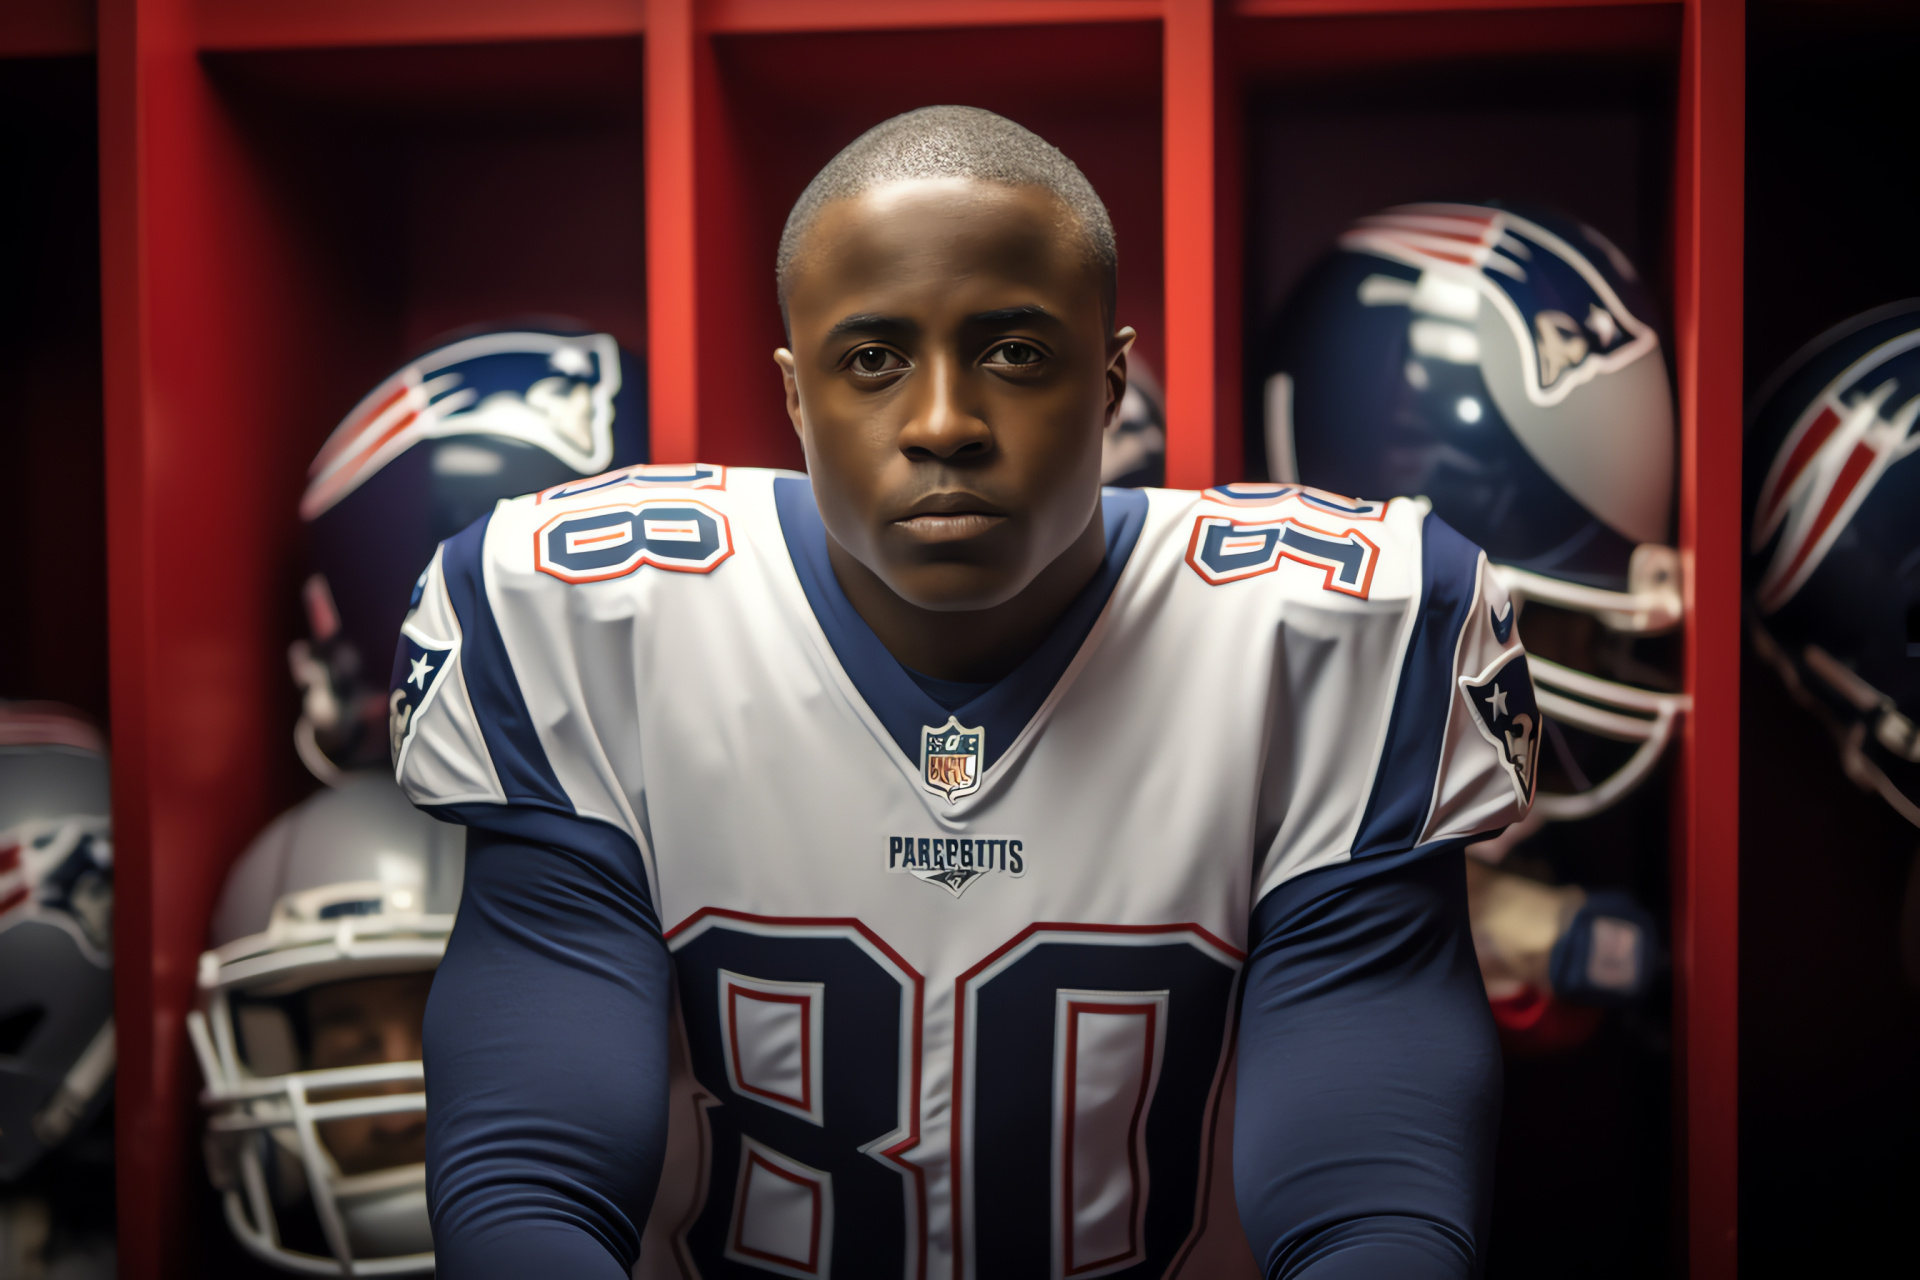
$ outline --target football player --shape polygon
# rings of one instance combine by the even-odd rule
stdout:
[[[1467,925],[1461,847],[1528,811],[1539,717],[1510,602],[1478,550],[1412,500],[1358,503],[1304,489],[1100,490],[1102,435],[1124,403],[1132,330],[1116,324],[1114,232],[1100,199],[1070,160],[1021,126],[979,109],[935,106],[877,125],[821,170],[790,213],[776,268],[790,344],[776,353],[808,475],[712,467],[626,469],[503,504],[436,552],[405,624],[394,670],[395,771],[416,803],[469,826],[467,887],[427,1009],[428,1172],[439,1273],[457,1280],[537,1274],[892,1277],[1170,1275],[1466,1277],[1479,1269],[1500,1081],[1498,1051]]]

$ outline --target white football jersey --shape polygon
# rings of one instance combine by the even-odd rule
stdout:
[[[1357,502],[1290,485],[1237,485],[1197,492],[1106,491],[1107,562],[1046,642],[1013,674],[951,707],[886,653],[838,588],[806,477],[760,469],[638,467],[500,504],[487,523],[444,544],[423,577],[405,627],[391,725],[398,778],[414,801],[479,826],[512,811],[612,832],[637,850],[675,967],[677,1068],[668,1162],[637,1274],[817,1277],[1162,1276],[1202,1249],[1208,1275],[1251,1267],[1224,1175],[1236,997],[1255,904],[1277,885],[1338,863],[1465,837],[1516,821],[1530,803],[1539,720],[1508,601],[1479,552],[1412,500]]]

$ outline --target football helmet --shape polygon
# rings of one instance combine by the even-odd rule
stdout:
[[[102,737],[79,713],[48,703],[0,703],[0,1184],[16,1180],[95,1115],[108,1098],[115,1062],[111,960],[112,858],[107,757]]]
[[[283,1269],[314,1275],[380,1276],[429,1272],[434,1264],[425,1188],[423,1071],[419,1047],[425,994],[452,927],[464,871],[465,829],[438,822],[415,809],[383,772],[360,771],[282,814],[250,845],[229,874],[198,971],[198,1005],[188,1018],[189,1034],[205,1078],[206,1157],[230,1227],[247,1251]]]
[[[299,512],[307,525],[313,569],[302,591],[310,636],[293,644],[288,657],[304,697],[295,744],[312,773],[331,785],[345,768],[385,763],[386,672],[414,580],[439,543],[490,511],[496,501],[648,459],[644,369],[613,337],[558,321],[478,327],[443,341],[384,380],[357,404],[330,435],[311,465]]]
[[[1686,700],[1633,653],[1634,641],[1676,630],[1681,621],[1679,562],[1670,540],[1675,461],[1674,402],[1649,299],[1626,257],[1595,230],[1560,216],[1488,204],[1408,204],[1357,221],[1293,293],[1254,365],[1259,420],[1248,431],[1248,460],[1275,482],[1306,481],[1344,494],[1425,494],[1441,518],[1485,549],[1517,612],[1531,603],[1560,612],[1568,626],[1529,625],[1529,661],[1552,744],[1573,789],[1538,793],[1533,812],[1546,821],[1582,818],[1612,805],[1645,779],[1672,737]],[[1554,721],[1630,745],[1598,784],[1589,783]]]
[[[1920,826],[1920,530],[1920,436],[1913,429],[1920,412],[1920,299],[1910,299],[1857,316],[1814,340],[1773,376],[1756,397],[1747,435],[1748,597],[1756,645],[1799,697],[1820,712],[1835,734],[1847,774]]]

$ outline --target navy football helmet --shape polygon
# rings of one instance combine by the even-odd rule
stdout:
[[[1574,789],[1538,794],[1533,813],[1546,821],[1583,818],[1616,802],[1648,776],[1672,735],[1685,700],[1632,652],[1635,640],[1676,630],[1681,620],[1678,556],[1670,544],[1675,460],[1674,405],[1651,300],[1625,256],[1597,232],[1567,218],[1494,205],[1424,204],[1397,207],[1357,221],[1291,296],[1255,366],[1262,419],[1249,431],[1248,460],[1278,483],[1300,480],[1345,494],[1424,494],[1444,520],[1484,548],[1518,609],[1532,602],[1561,612],[1564,627],[1538,617],[1528,636],[1567,640],[1529,658],[1542,710],[1554,721],[1634,747],[1598,785],[1587,783],[1556,725],[1548,733]]]
[[[557,322],[477,327],[440,343],[384,380],[347,414],[314,459],[301,505],[315,571],[305,584],[304,601],[312,639],[293,644],[289,660],[305,700],[295,739],[302,758],[321,780],[336,783],[341,769],[386,761],[385,675],[415,579],[438,543],[489,512],[498,500],[648,460],[644,367],[610,335]]]
[[[1797,695],[1820,712],[1835,732],[1847,774],[1920,826],[1920,553],[1920,462],[1911,459],[1920,446],[1920,299],[1910,299],[1856,317],[1816,339],[1775,375],[1757,396],[1747,433],[1748,593],[1755,643]]]

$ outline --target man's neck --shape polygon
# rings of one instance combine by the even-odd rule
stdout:
[[[905,666],[938,679],[975,682],[997,680],[1016,668],[1043,640],[1098,571],[1106,554],[1105,521],[1098,506],[1085,531],[1015,597],[991,609],[957,612],[924,609],[901,598],[886,583],[827,534],[827,550],[836,579],[851,604],[889,652]]]

